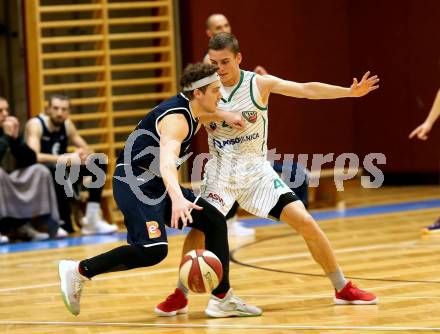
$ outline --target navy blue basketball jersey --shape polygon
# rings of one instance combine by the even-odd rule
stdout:
[[[130,135],[125,145],[124,150],[118,155],[117,164],[124,163],[143,168],[148,169],[156,175],[160,175],[159,169],[160,153],[160,136],[158,132],[158,124],[165,116],[173,114],[183,114],[188,123],[189,133],[182,143],[179,158],[187,154],[192,140],[197,130],[198,122],[192,115],[188,98],[181,93],[161,103],[147,114],[138,124],[134,131]],[[179,167],[179,161],[176,166]]]
[[[43,118],[43,116],[37,116],[37,118],[41,123],[42,127],[41,148],[41,153],[53,154],[54,155],[59,155],[63,154],[67,152],[68,140],[66,128],[65,123],[61,126],[60,130],[53,132],[49,131]]]

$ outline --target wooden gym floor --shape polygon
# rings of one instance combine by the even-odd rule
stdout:
[[[330,283],[322,275],[321,269],[312,260],[302,239],[286,225],[253,219],[248,224],[256,226],[256,239],[231,240],[231,249],[235,263],[231,264],[231,280],[235,293],[248,302],[263,307],[264,316],[253,318],[208,319],[203,312],[209,296],[191,294],[189,314],[170,318],[157,317],[153,312],[154,306],[172,291],[175,283],[183,235],[170,236],[169,257],[156,267],[103,275],[87,283],[83,292],[81,314],[75,318],[65,308],[59,293],[57,267],[57,261],[63,258],[82,259],[113,248],[122,242],[91,244],[68,247],[8,253],[12,248],[0,247],[0,303],[0,333],[183,333],[187,334],[218,333],[374,333],[394,332],[403,333],[425,333],[440,332],[440,236],[423,237],[420,232],[421,228],[431,223],[440,216],[440,187],[410,187],[386,188],[375,190],[353,189],[344,194],[347,211],[313,211],[315,216],[333,244],[338,260],[346,275],[361,287],[372,291],[380,297],[379,304],[370,306],[333,306],[332,301],[333,292]],[[48,245],[56,247],[56,242]]]

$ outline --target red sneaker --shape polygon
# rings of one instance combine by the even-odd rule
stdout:
[[[346,305],[350,304],[357,305],[364,305],[377,304],[378,298],[373,294],[362,290],[353,285],[351,281],[348,281],[342,290],[338,291],[335,291],[334,303],[337,305]]]
[[[173,294],[169,295],[166,300],[157,305],[154,311],[157,315],[162,316],[174,316],[178,314],[184,314],[188,312],[188,301],[184,293],[178,288],[176,288]]]

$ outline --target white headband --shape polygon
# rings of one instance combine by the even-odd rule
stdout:
[[[220,79],[219,75],[216,73],[214,73],[214,74],[191,83],[190,85],[183,88],[184,91],[192,91],[196,89],[210,84]]]

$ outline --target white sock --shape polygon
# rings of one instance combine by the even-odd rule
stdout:
[[[183,292],[186,297],[188,297],[189,291],[181,282],[179,278],[178,280],[177,284],[177,288],[178,288]]]
[[[97,214],[99,214],[100,207],[100,203],[96,202],[88,202],[86,207],[86,211],[85,216],[88,217],[93,217]]]
[[[338,269],[334,272],[330,273],[327,275],[330,280],[331,280],[332,284],[337,291],[339,291],[344,288],[347,282],[342,271],[339,269]]]

